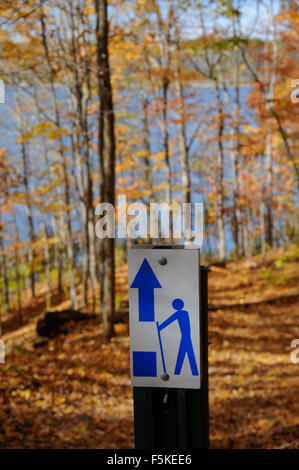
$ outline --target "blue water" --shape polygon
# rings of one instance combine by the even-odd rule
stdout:
[[[200,168],[201,160],[208,157],[208,164],[212,163],[213,155],[206,150],[206,139],[211,136],[211,121],[215,115],[216,105],[214,89],[193,87],[185,92],[186,108],[193,116],[189,118],[186,130],[188,143],[204,113],[205,118],[200,128],[201,139],[195,139],[190,154],[190,166],[197,165],[197,169],[192,173],[191,202],[205,202],[206,192],[209,187],[207,170],[207,166]],[[7,159],[13,176],[22,176],[20,145],[17,141],[18,135],[16,117],[16,89],[7,85],[5,92],[5,104],[0,104],[0,119],[1,133],[0,148],[7,148]],[[115,103],[117,122],[123,125],[128,125],[131,129],[128,138],[128,146],[132,148],[131,152],[135,152],[140,148],[133,139],[142,125],[142,113],[140,97],[138,90],[129,89],[122,93],[122,98],[116,97]],[[40,150],[40,138],[36,138],[26,144],[30,162],[33,172],[30,178],[30,188],[32,192],[45,183],[42,177],[45,166]],[[169,135],[171,152],[172,178],[174,185],[180,186],[180,167],[177,154],[173,153],[174,145],[174,140],[177,134],[176,114],[170,105],[169,118]],[[26,109],[22,117],[24,127],[29,129],[38,123],[35,109],[31,101],[30,90],[26,88],[19,88],[20,95]],[[151,152],[155,154],[162,150],[162,131],[155,117],[150,119],[150,132]],[[255,124],[254,111],[248,108],[247,101],[251,88],[241,88],[241,107],[244,120],[251,125]],[[23,206],[19,205],[15,208],[20,237],[24,240],[28,240],[28,232],[26,215]],[[49,96],[49,90],[41,90],[37,91],[44,95],[41,105],[45,108],[47,114],[53,119],[53,112]],[[67,91],[60,86],[57,90],[60,99],[63,103],[62,107],[63,113],[68,111]],[[154,184],[158,185],[162,183],[165,177],[163,169],[156,171],[152,161]],[[91,147],[90,152],[91,165],[94,173],[99,173],[97,155],[96,150]],[[230,156],[226,151],[226,160],[224,170],[224,176],[227,181],[231,178]],[[39,209],[33,206],[35,230],[40,231],[41,222]],[[233,247],[232,235],[228,222],[226,228],[227,251],[231,251]],[[135,165],[127,171],[126,177],[137,178],[137,174],[140,169],[137,161]],[[93,132],[93,143],[96,143],[95,131],[97,131],[96,113],[90,117],[90,122]],[[212,234],[205,247],[211,250],[215,249],[215,239]],[[79,228],[78,212],[73,211],[72,216],[75,230]],[[11,230],[11,215],[7,213],[3,216],[9,231]],[[97,179],[94,184],[94,198],[99,197],[99,183]],[[47,145],[49,154],[53,153],[53,142],[49,141]],[[70,146],[70,138],[64,135],[63,140],[65,146]],[[225,97],[223,93],[224,111],[229,113],[229,107],[225,102]],[[65,118],[62,125],[70,129],[70,122]],[[180,198],[180,190],[174,190],[173,197]],[[228,89],[229,99],[233,100],[233,89]],[[78,197],[74,187],[72,193],[78,203]],[[50,221],[50,210],[46,210],[46,219]],[[162,190],[157,194],[163,201],[164,195]],[[170,102],[175,98],[170,91],[169,98]],[[22,189],[22,185],[17,189],[11,188],[11,192]],[[229,198],[225,204],[231,204]],[[230,131],[226,127],[225,134]],[[132,185],[129,180],[127,186]]]

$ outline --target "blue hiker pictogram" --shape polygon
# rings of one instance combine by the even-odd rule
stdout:
[[[156,323],[158,331],[159,342],[164,373],[166,373],[166,369],[163,349],[162,345],[161,336],[160,332],[165,328],[172,323],[177,320],[178,321],[181,333],[181,340],[178,353],[174,374],[176,375],[180,375],[183,364],[186,354],[187,354],[189,361],[191,370],[193,376],[198,376],[199,374],[192,343],[191,336],[191,332],[189,314],[186,310],[183,310],[184,304],[183,299],[175,299],[172,303],[173,308],[177,311],[173,313],[170,317],[160,324],[157,321]]]
[[[166,366],[161,335],[161,331],[177,320],[181,335],[179,348],[174,373],[174,375],[180,375],[186,355],[187,354],[191,370],[193,376],[199,376],[198,368],[195,357],[191,336],[191,331],[190,320],[188,311],[184,310],[184,301],[178,298],[173,300],[172,305],[175,310],[162,324],[156,323],[161,357],[164,375],[169,377],[166,370]],[[138,322],[155,323],[155,299],[154,290],[163,288],[154,271],[146,258],[144,258],[138,271],[130,287],[134,289],[138,289]],[[145,350],[134,350],[132,355],[133,377],[157,377],[157,353],[153,350],[143,351]]]

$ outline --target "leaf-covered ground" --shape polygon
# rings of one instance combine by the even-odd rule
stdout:
[[[209,315],[210,432],[211,448],[299,448],[299,365],[290,361],[291,341],[299,336],[298,257],[293,247],[286,252],[269,253],[265,262],[233,262],[224,268],[212,267],[209,276],[209,300],[211,308]],[[103,341],[99,320],[93,320],[72,326],[69,334],[59,336],[36,350],[33,345],[38,340],[35,333],[37,315],[42,313],[37,304],[29,317],[29,323],[3,336],[8,353],[5,364],[0,364],[0,448],[133,448],[132,392],[129,376],[129,341],[127,324],[116,325],[117,337],[110,344]],[[127,292],[126,266],[118,269],[116,301],[126,300]],[[58,298],[56,309],[66,308],[67,304]]]

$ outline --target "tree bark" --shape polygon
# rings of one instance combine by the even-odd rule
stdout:
[[[239,257],[243,255],[243,239],[242,220],[239,202],[240,195],[239,186],[239,168],[241,155],[240,148],[240,82],[239,84],[240,76],[240,66],[239,62],[238,51],[235,51],[235,63],[234,86],[235,100],[234,104],[233,123],[233,132],[234,134],[232,155],[233,159],[233,190],[234,212],[235,238],[236,248],[236,252]]]
[[[162,84],[162,123],[163,141],[163,145],[164,159],[166,167],[166,203],[171,204],[172,195],[171,192],[171,173],[169,157],[169,147],[168,124],[167,120],[168,108],[168,95],[169,81],[167,77],[163,77]]]
[[[21,149],[23,168],[23,173],[24,177],[23,179],[25,190],[26,202],[25,206],[28,224],[29,232],[29,245],[28,258],[30,269],[30,274],[31,292],[33,299],[35,296],[35,281],[34,264],[35,258],[34,243],[35,239],[34,232],[33,217],[31,203],[29,184],[29,172],[27,155],[25,143],[22,139],[21,145]]]
[[[20,325],[22,322],[22,305],[21,290],[22,292],[21,282],[20,263],[19,248],[18,246],[20,242],[17,226],[16,216],[13,220],[14,226],[15,250],[14,249],[15,258],[15,276],[17,295],[18,321]]]
[[[1,272],[3,279],[3,290],[4,306],[4,310],[5,314],[9,314],[9,290],[8,279],[7,264],[5,250],[3,237],[2,232],[2,225],[0,228],[0,258]]]
[[[114,205],[115,201],[115,144],[114,121],[114,114],[108,50],[108,29],[107,6],[107,0],[94,0],[95,4],[97,20],[96,27],[97,51],[97,61],[98,91],[100,104],[98,142],[99,162],[101,170],[101,200]],[[113,321],[115,306],[114,300],[115,282],[115,269],[114,238],[105,238],[102,242],[102,252],[101,267],[102,271],[101,280],[101,308],[103,319],[104,335],[105,339],[110,339],[114,334],[114,328]]]
[[[28,226],[29,237],[28,260],[30,272],[30,284],[31,292],[33,299],[35,296],[35,275],[34,271],[35,255],[34,244],[35,238],[34,231],[33,218],[33,214],[31,202],[31,198],[29,184],[29,164],[25,140],[24,137],[24,128],[23,117],[21,113],[21,104],[19,95],[17,93],[16,98],[16,106],[17,104],[16,114],[18,126],[18,131],[21,141],[21,156],[23,168],[23,180],[25,196],[25,210],[27,218]]]
[[[263,201],[260,206],[260,224],[261,242],[261,253],[263,258],[265,257],[266,251],[266,240],[265,221],[265,205]]]
[[[154,199],[153,188],[152,174],[150,160],[151,153],[150,150],[150,138],[149,129],[148,108],[149,104],[148,97],[144,96],[142,101],[143,115],[142,119],[143,125],[143,137],[145,153],[144,161],[145,169],[145,180],[147,185],[148,197],[149,202],[153,202]]]
[[[223,175],[224,155],[223,138],[224,128],[223,107],[221,98],[220,93],[220,88],[217,79],[214,81],[215,87],[216,97],[218,117],[217,140],[218,149],[217,156],[216,190],[216,215],[217,223],[218,245],[218,249],[220,261],[224,261],[226,257],[225,233],[224,214],[224,198]]]
[[[183,202],[187,203],[191,203],[191,183],[189,163],[189,154],[187,141],[186,134],[186,118],[184,98],[184,91],[183,84],[181,80],[180,53],[180,43],[178,39],[177,44],[177,52],[178,56],[177,58],[176,89],[178,102],[179,120],[179,130],[178,134],[180,159],[181,173],[183,192]]]
[[[66,217],[67,251],[69,262],[70,295],[73,310],[78,308],[75,283],[75,278],[74,253],[72,235],[72,225],[70,207],[71,203],[70,198],[70,187],[66,156],[63,149],[63,143],[61,134],[59,132],[58,141],[60,158],[61,156],[62,173],[64,185],[64,198]],[[53,68],[48,47],[46,25],[43,11],[41,11],[40,19],[42,30],[42,39],[46,58],[50,76],[50,84],[55,116],[55,125],[59,131],[61,127],[61,123],[59,107],[53,78]]]

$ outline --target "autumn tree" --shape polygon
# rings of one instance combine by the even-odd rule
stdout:
[[[115,146],[114,123],[114,114],[110,73],[108,43],[108,23],[107,0],[95,0],[96,18],[97,62],[98,90],[99,104],[98,145],[99,163],[101,170],[102,181],[101,182],[101,200],[114,205],[115,201]],[[108,340],[114,333],[113,322],[113,318],[115,306],[114,291],[115,278],[114,273],[115,267],[114,238],[104,238],[102,242],[101,251],[101,311],[103,316],[104,336]]]

